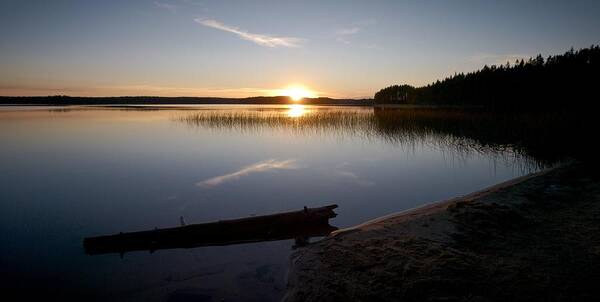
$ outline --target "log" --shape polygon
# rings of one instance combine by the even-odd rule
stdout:
[[[84,238],[83,243],[85,254],[92,255],[114,253],[122,254],[126,252],[147,250],[151,252],[162,249],[191,248],[205,246],[221,246],[234,244],[291,239],[301,239],[320,236],[325,236],[338,229],[328,224],[328,220],[338,215],[332,210],[339,207],[335,204],[317,208],[306,208],[302,210],[269,215],[243,218],[206,223],[185,225],[178,227],[124,233]]]

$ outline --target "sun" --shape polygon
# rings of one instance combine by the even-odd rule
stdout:
[[[290,99],[296,102],[297,102],[305,98],[310,98],[315,97],[314,93],[308,89],[301,86],[291,86],[282,90],[282,95],[290,97]]]

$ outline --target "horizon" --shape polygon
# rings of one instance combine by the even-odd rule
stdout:
[[[595,29],[600,27],[600,3],[589,1],[562,2],[556,1],[522,3],[518,1],[473,3],[468,1],[423,3],[419,2],[316,2],[270,1],[230,3],[184,0],[127,2],[55,1],[51,3],[37,3],[33,1],[8,1],[0,3],[0,22],[3,41],[0,45],[0,96],[26,96],[119,97],[130,96],[236,98],[286,96],[296,99],[318,97],[338,99],[370,99],[379,89],[396,84],[422,86],[453,74],[471,72],[485,65],[501,64],[541,54],[545,56],[563,53],[571,48],[582,48],[599,42]]]
[[[295,99],[288,95],[279,95],[267,96],[263,95],[240,97],[229,97],[207,96],[180,96],[176,95],[172,96],[142,95],[125,95],[107,96],[97,95],[91,96],[69,95],[16,95],[12,96],[6,95],[0,95],[0,98],[181,98],[214,99],[235,100],[239,100],[259,98],[274,98],[272,99],[286,98],[290,100],[290,104],[300,104],[306,100],[312,100],[327,99],[343,101],[350,100],[354,101],[373,100],[373,97],[357,98],[335,98],[324,96],[303,97],[299,99]]]

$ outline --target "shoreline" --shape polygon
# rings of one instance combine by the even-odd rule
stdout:
[[[369,106],[373,105],[373,100],[368,98],[362,99],[321,97],[309,98],[305,98],[300,102],[294,102],[287,96],[275,96],[231,97],[172,97],[150,96],[117,96],[111,97],[101,96],[93,97],[71,96],[23,96],[19,97],[7,96],[0,96],[0,106],[12,106],[16,105],[27,106],[35,105],[52,106],[87,105],[164,105],[216,105],[220,104],[241,105],[287,105],[292,104],[323,105]]]
[[[520,183],[536,177],[544,175],[554,170],[562,167],[562,164],[557,166],[514,178],[465,195],[443,200],[436,201],[402,211],[396,212],[372,219],[354,226],[334,231],[330,236],[336,236],[355,231],[365,231],[383,225],[391,223],[399,223],[425,215],[431,215],[439,211],[445,210],[454,203],[461,201],[472,201],[476,199]]]
[[[584,300],[600,294],[594,283],[600,275],[600,174],[596,168],[574,162],[513,179],[470,194],[387,215],[350,228],[339,230],[328,237],[293,253],[288,278],[288,289],[283,301],[336,301],[340,300],[413,301],[499,301],[516,300],[529,301]]]

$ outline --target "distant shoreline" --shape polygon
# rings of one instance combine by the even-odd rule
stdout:
[[[317,98],[306,98],[296,103],[286,96],[235,98],[201,97],[173,97],[139,96],[107,97],[82,97],[60,96],[34,96],[12,97],[0,96],[0,106],[30,106],[34,105],[53,106],[84,105],[111,105],[115,106],[122,105],[214,105],[225,104],[240,105],[244,104],[261,105],[289,105],[293,104],[314,105],[338,105],[369,106],[373,105],[373,99],[336,99],[323,97]]]

